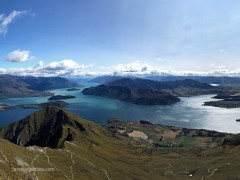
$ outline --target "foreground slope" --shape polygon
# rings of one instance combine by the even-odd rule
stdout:
[[[1,136],[8,134],[8,137],[15,133],[25,138],[25,139],[35,137],[36,134],[41,135],[40,131],[42,127],[47,128],[43,134],[55,134],[55,130],[61,127],[65,133],[60,133],[61,137],[65,137],[70,132],[72,135],[72,140],[61,138],[55,141],[62,142],[62,146],[57,146],[53,148],[36,146],[40,142],[36,141],[30,146],[26,147],[14,144],[9,141],[0,138],[0,179],[15,179],[19,178],[28,179],[104,179],[108,180],[112,179],[138,179],[142,180],[155,179],[187,179],[191,178],[196,179],[236,179],[240,177],[239,168],[240,166],[239,145],[233,146],[227,144],[223,147],[220,145],[224,137],[224,133],[222,139],[218,133],[219,140],[208,141],[203,135],[214,136],[211,132],[204,131],[200,134],[182,128],[183,133],[179,133],[177,137],[184,142],[182,146],[155,146],[155,142],[160,141],[159,137],[162,136],[161,141],[162,145],[166,141],[171,144],[175,143],[174,133],[178,132],[177,128],[160,126],[148,124],[128,123],[122,123],[117,122],[109,124],[108,129],[115,129],[110,131],[103,127],[75,115],[63,109],[54,107],[36,112],[27,118],[13,125],[1,129]],[[148,138],[142,138],[131,136],[138,131],[138,135],[146,134]],[[209,146],[192,146],[192,144],[205,144],[201,142],[209,143]],[[214,141],[214,148],[209,148]],[[82,125],[79,130],[78,123]],[[195,138],[201,135],[201,138]],[[42,138],[47,142],[49,140]],[[34,129],[37,133],[32,131]]]

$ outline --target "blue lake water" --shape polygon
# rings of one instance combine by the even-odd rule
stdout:
[[[81,91],[67,91],[64,89],[50,90],[57,95],[73,95],[78,97],[74,99],[64,100],[70,104],[65,108],[68,110],[89,120],[102,124],[106,123],[109,118],[116,118],[128,121],[133,121],[146,120],[158,124],[190,128],[215,130],[223,132],[240,133],[240,123],[235,120],[240,118],[240,108],[229,109],[206,106],[202,106],[203,102],[212,100],[213,95],[206,95],[190,97],[185,97],[181,98],[181,101],[173,105],[167,106],[149,106],[137,105],[113,99],[94,96],[87,96],[82,94]],[[23,118],[37,110],[35,109],[15,109],[13,110],[6,110],[0,111],[0,126],[3,126],[15,121]],[[9,105],[24,104],[31,104],[47,102],[49,97],[31,97],[27,98],[13,98],[1,99],[0,103],[4,103]],[[85,84],[85,87],[90,86],[94,84]]]

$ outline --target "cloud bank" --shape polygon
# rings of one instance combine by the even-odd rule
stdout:
[[[13,11],[8,15],[4,14],[0,14],[0,35],[4,35],[8,32],[8,28],[11,23],[17,18],[22,16],[28,13],[28,11]]]
[[[138,61],[135,61],[131,63],[123,64],[118,64],[114,66],[104,67],[106,71],[99,72],[95,70],[99,69],[103,69],[92,65],[86,65],[80,64],[75,61],[71,59],[63,59],[65,60],[51,62],[45,65],[43,61],[39,61],[39,63],[33,67],[23,68],[0,68],[0,74],[8,74],[22,76],[35,76],[54,77],[58,76],[65,77],[76,77],[91,76],[112,75],[125,76],[130,75],[135,76],[158,75],[190,76],[240,76],[240,69],[230,71],[226,69],[217,69],[210,71],[181,71],[165,70],[159,67],[153,66],[147,63],[142,63]]]
[[[35,58],[33,55],[32,57],[30,51],[24,50],[23,51],[19,50],[15,50],[11,52],[6,56],[5,60],[6,58],[6,61],[18,63],[18,62],[22,62],[29,61],[35,59]]]
[[[70,59],[66,59],[66,60],[59,61],[55,61],[45,65],[43,61],[39,61],[39,62],[36,66],[32,67],[24,68],[0,68],[0,74],[8,74],[22,76],[43,76],[47,77],[54,76],[81,76],[87,74],[87,71],[85,70],[89,70],[92,66],[93,65],[81,65],[76,62],[75,61]]]

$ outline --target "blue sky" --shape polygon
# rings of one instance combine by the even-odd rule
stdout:
[[[164,72],[177,74],[182,73],[209,74],[240,74],[240,0],[203,0],[199,1],[189,0],[182,1],[178,0],[123,0],[119,1],[111,0],[41,0],[37,1],[29,0],[0,0],[0,73],[7,73],[23,75],[65,75],[74,76],[88,74],[108,73],[131,74],[151,74]]]

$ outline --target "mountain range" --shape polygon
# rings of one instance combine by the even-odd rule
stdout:
[[[147,89],[168,89],[172,90],[180,87],[191,88],[206,89],[210,89],[214,87],[206,83],[202,83],[191,79],[180,80],[172,81],[166,81],[162,82],[145,79],[139,78],[132,79],[130,78],[121,78],[123,79],[118,79],[107,84],[110,86],[118,86],[134,88]]]
[[[24,76],[26,77],[20,76],[4,75],[0,75],[0,98],[13,97],[17,97],[38,96],[50,96],[54,94],[46,92],[45,91],[47,90],[59,88],[77,87],[79,85],[66,79],[58,77],[40,77]]]
[[[189,79],[195,80],[199,82],[211,84],[217,84],[224,85],[235,84],[239,84],[240,82],[240,78],[238,77],[220,76],[183,76],[165,75],[147,75],[145,76],[141,76],[141,77],[141,78],[146,79],[163,82],[166,81],[173,81]],[[89,80],[91,82],[98,83],[107,84],[118,79],[127,78],[139,78],[140,76],[118,76],[112,75],[113,76],[105,75],[107,76],[102,76]]]

